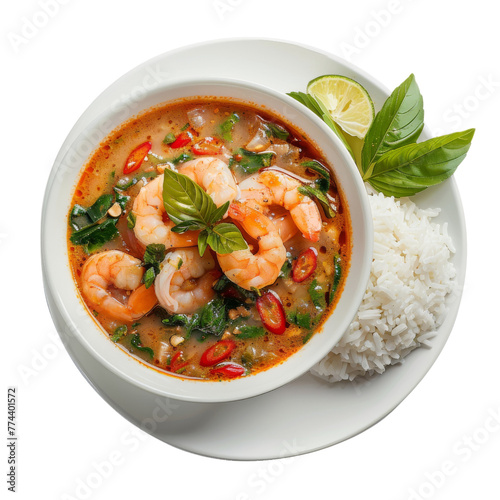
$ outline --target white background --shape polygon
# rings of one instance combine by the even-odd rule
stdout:
[[[490,415],[500,413],[499,369],[500,333],[497,322],[499,265],[498,242],[498,213],[500,81],[498,16],[487,1],[427,0],[334,1],[204,0],[177,1],[143,0],[139,2],[85,0],[47,0],[49,16],[43,14],[43,0],[3,2],[2,11],[2,190],[0,197],[0,229],[3,386],[18,386],[19,469],[17,498],[27,499],[110,498],[298,499],[324,496],[345,499],[499,499],[500,423],[494,425]],[[478,128],[470,153],[455,175],[467,218],[469,257],[466,284],[459,316],[445,349],[426,377],[405,401],[384,420],[362,434],[336,446],[298,458],[279,462],[230,462],[201,457],[178,450],[138,431],[103,401],[80,374],[59,342],[44,299],[39,256],[39,221],[44,187],[57,151],[76,120],[95,97],[122,74],[151,57],[186,44],[232,36],[270,37],[305,43],[349,59],[392,89],[414,72],[425,100],[426,122],[435,133]],[[116,459],[112,471],[101,474],[100,484],[87,490],[81,487],[103,462]],[[6,491],[7,449],[2,446],[2,491]],[[30,20],[44,26],[27,29]],[[213,65],[229,63],[214,60]]]

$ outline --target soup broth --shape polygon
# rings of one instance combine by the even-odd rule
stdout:
[[[85,165],[74,192],[69,218],[68,244],[70,264],[78,289],[90,312],[115,344],[145,363],[174,376],[211,380],[226,380],[254,374],[284,361],[308,342],[335,308],[348,271],[351,251],[351,232],[348,208],[330,167],[309,138],[266,110],[222,99],[193,99],[156,107],[123,124],[106,138]],[[199,221],[209,219],[197,209],[191,219],[183,212],[182,225],[176,218],[179,201],[170,190],[182,185],[191,195],[196,184],[221,208],[208,225]],[[242,242],[246,249],[229,250]]]

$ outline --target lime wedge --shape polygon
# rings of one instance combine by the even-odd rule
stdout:
[[[316,78],[310,81],[307,87],[307,92],[322,104],[326,109],[334,121],[348,134],[363,139],[373,121],[375,115],[373,103],[368,93],[364,87],[357,82],[345,76],[333,75],[325,75]]]

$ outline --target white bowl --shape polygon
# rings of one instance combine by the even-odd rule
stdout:
[[[262,394],[277,388],[299,377],[329,352],[338,341],[351,322],[361,302],[368,280],[372,258],[373,232],[371,214],[366,192],[355,164],[339,140],[317,116],[292,98],[259,85],[232,80],[206,80],[200,81],[178,81],[149,90],[143,88],[131,107],[125,102],[116,101],[73,140],[67,140],[62,147],[47,184],[42,213],[42,260],[44,284],[50,311],[63,342],[71,337],[83,346],[92,356],[127,382],[155,394],[182,400],[197,402],[222,402],[243,399]],[[139,112],[168,101],[202,96],[221,97],[267,110],[304,132],[322,153],[333,169],[339,186],[348,205],[352,227],[353,249],[350,268],[343,292],[335,309],[325,324],[323,331],[316,333],[306,345],[282,363],[265,371],[243,378],[221,382],[214,382],[179,378],[160,371],[138,361],[109,340],[108,335],[96,323],[81,299],[70,270],[67,249],[68,214],[74,189],[84,164],[103,138],[122,123]]]

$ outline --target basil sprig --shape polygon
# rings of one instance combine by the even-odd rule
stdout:
[[[423,100],[413,73],[403,83],[392,92],[375,118],[366,135],[361,156],[361,164],[364,172],[385,153],[395,148],[416,142],[424,126],[424,117]]]
[[[423,100],[413,74],[394,90],[376,116],[365,137],[359,166],[363,179],[385,195],[397,197],[411,196],[450,177],[465,157],[470,147],[475,130],[471,129],[434,138],[420,143],[416,143],[424,126],[424,117]],[[342,133],[333,121],[322,104],[311,96],[300,92],[292,92],[288,94],[303,104],[325,121],[343,141],[352,156],[352,152],[346,143]]]
[[[163,200],[165,209],[170,219],[176,224],[171,231],[182,234],[188,230],[201,230],[198,239],[198,247],[200,255],[204,254],[206,247],[210,246],[213,250],[220,254],[232,253],[233,251],[246,249],[247,245],[240,231],[234,224],[226,223],[217,224],[228,210],[229,202],[217,207],[210,196],[197,184],[188,177],[168,169],[164,170]]]

